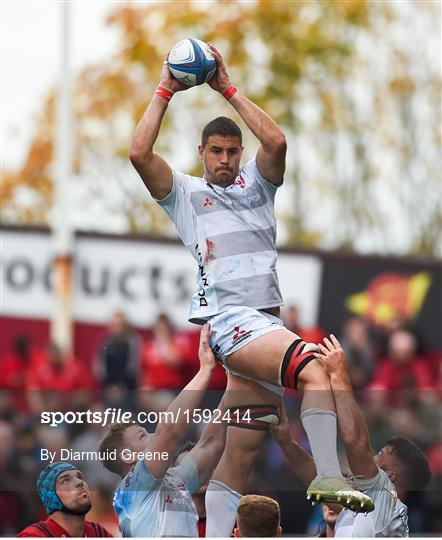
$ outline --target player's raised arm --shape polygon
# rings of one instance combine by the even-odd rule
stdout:
[[[189,453],[197,465],[200,485],[206,484],[209,480],[224,451],[226,439],[226,434],[228,423],[225,419],[225,414],[226,410],[223,399],[222,399],[213,414],[212,421],[205,427],[197,444]]]
[[[168,65],[164,62],[159,85],[155,93],[137,127],[130,150],[130,159],[150,193],[157,199],[162,199],[172,190],[172,172],[166,161],[152,150],[157,139],[163,118],[169,102],[175,93],[189,88],[172,77]]]
[[[214,46],[210,44],[209,45],[217,63],[217,69],[214,76],[208,83],[212,88],[223,95],[237,111],[246,124],[252,132],[259,140],[261,144],[257,154],[256,161],[259,172],[264,178],[272,183],[280,185],[282,181],[285,168],[285,159],[287,146],[285,136],[275,122],[271,119],[269,115],[243,95],[232,85],[220,52]]]
[[[316,476],[316,467],[312,456],[293,440],[289,430],[289,422],[286,410],[282,402],[279,409],[279,421],[277,425],[272,425],[270,428],[274,439],[278,444],[298,477],[305,485],[309,485]]]
[[[199,351],[200,367],[199,371],[175,399],[168,408],[164,416],[165,421],[159,423],[155,433],[149,439],[146,447],[146,451],[165,453],[169,454],[169,459],[146,460],[149,471],[155,478],[161,478],[167,471],[171,462],[188,430],[192,411],[199,406],[207,390],[216,367],[216,361],[209,345],[210,326],[206,323],[201,330],[200,347]]]
[[[353,391],[346,364],[345,355],[339,342],[335,336],[331,334],[330,339],[324,338],[324,345],[318,344],[323,354],[315,353],[315,357],[323,363],[329,374],[337,412],[339,428],[342,441],[345,447],[348,460],[352,473],[367,479],[376,476],[378,470],[374,460],[365,419],[354,397]]]

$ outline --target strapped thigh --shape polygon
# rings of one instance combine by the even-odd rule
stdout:
[[[279,418],[279,411],[277,405],[268,405],[261,404],[257,405],[250,405],[229,407],[229,426],[233,426],[241,428],[263,431],[269,430],[271,424],[278,424]]]
[[[302,370],[311,360],[315,359],[314,352],[321,352],[318,346],[312,343],[306,343],[298,337],[289,347],[285,354],[281,365],[280,376],[280,382],[283,387],[297,389],[298,379],[299,375]]]

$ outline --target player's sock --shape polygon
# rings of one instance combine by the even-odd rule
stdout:
[[[317,475],[322,478],[340,476],[342,475],[337,455],[337,417],[336,413],[330,410],[315,408],[309,408],[302,412],[300,416],[302,423],[307,434],[311,450],[315,463],[317,471]]]
[[[205,498],[206,512],[206,537],[231,537],[236,519],[238,505],[242,495],[230,488],[222,482],[215,480],[210,480],[208,486]]]

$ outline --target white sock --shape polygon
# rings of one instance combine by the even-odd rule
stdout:
[[[225,484],[216,480],[210,480],[208,486],[205,498],[206,514],[206,537],[230,537],[236,521],[237,509],[242,495],[230,488]]]
[[[336,413],[330,410],[315,408],[311,408],[302,412],[300,417],[308,438],[311,450],[319,477],[333,477],[342,475],[337,455],[337,417]]]

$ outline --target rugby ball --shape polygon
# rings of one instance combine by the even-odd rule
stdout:
[[[216,61],[210,50],[208,44],[198,39],[189,38],[176,43],[172,48],[168,56],[168,65],[173,77],[182,83],[188,86],[193,86],[200,85],[210,80],[216,70]]]

